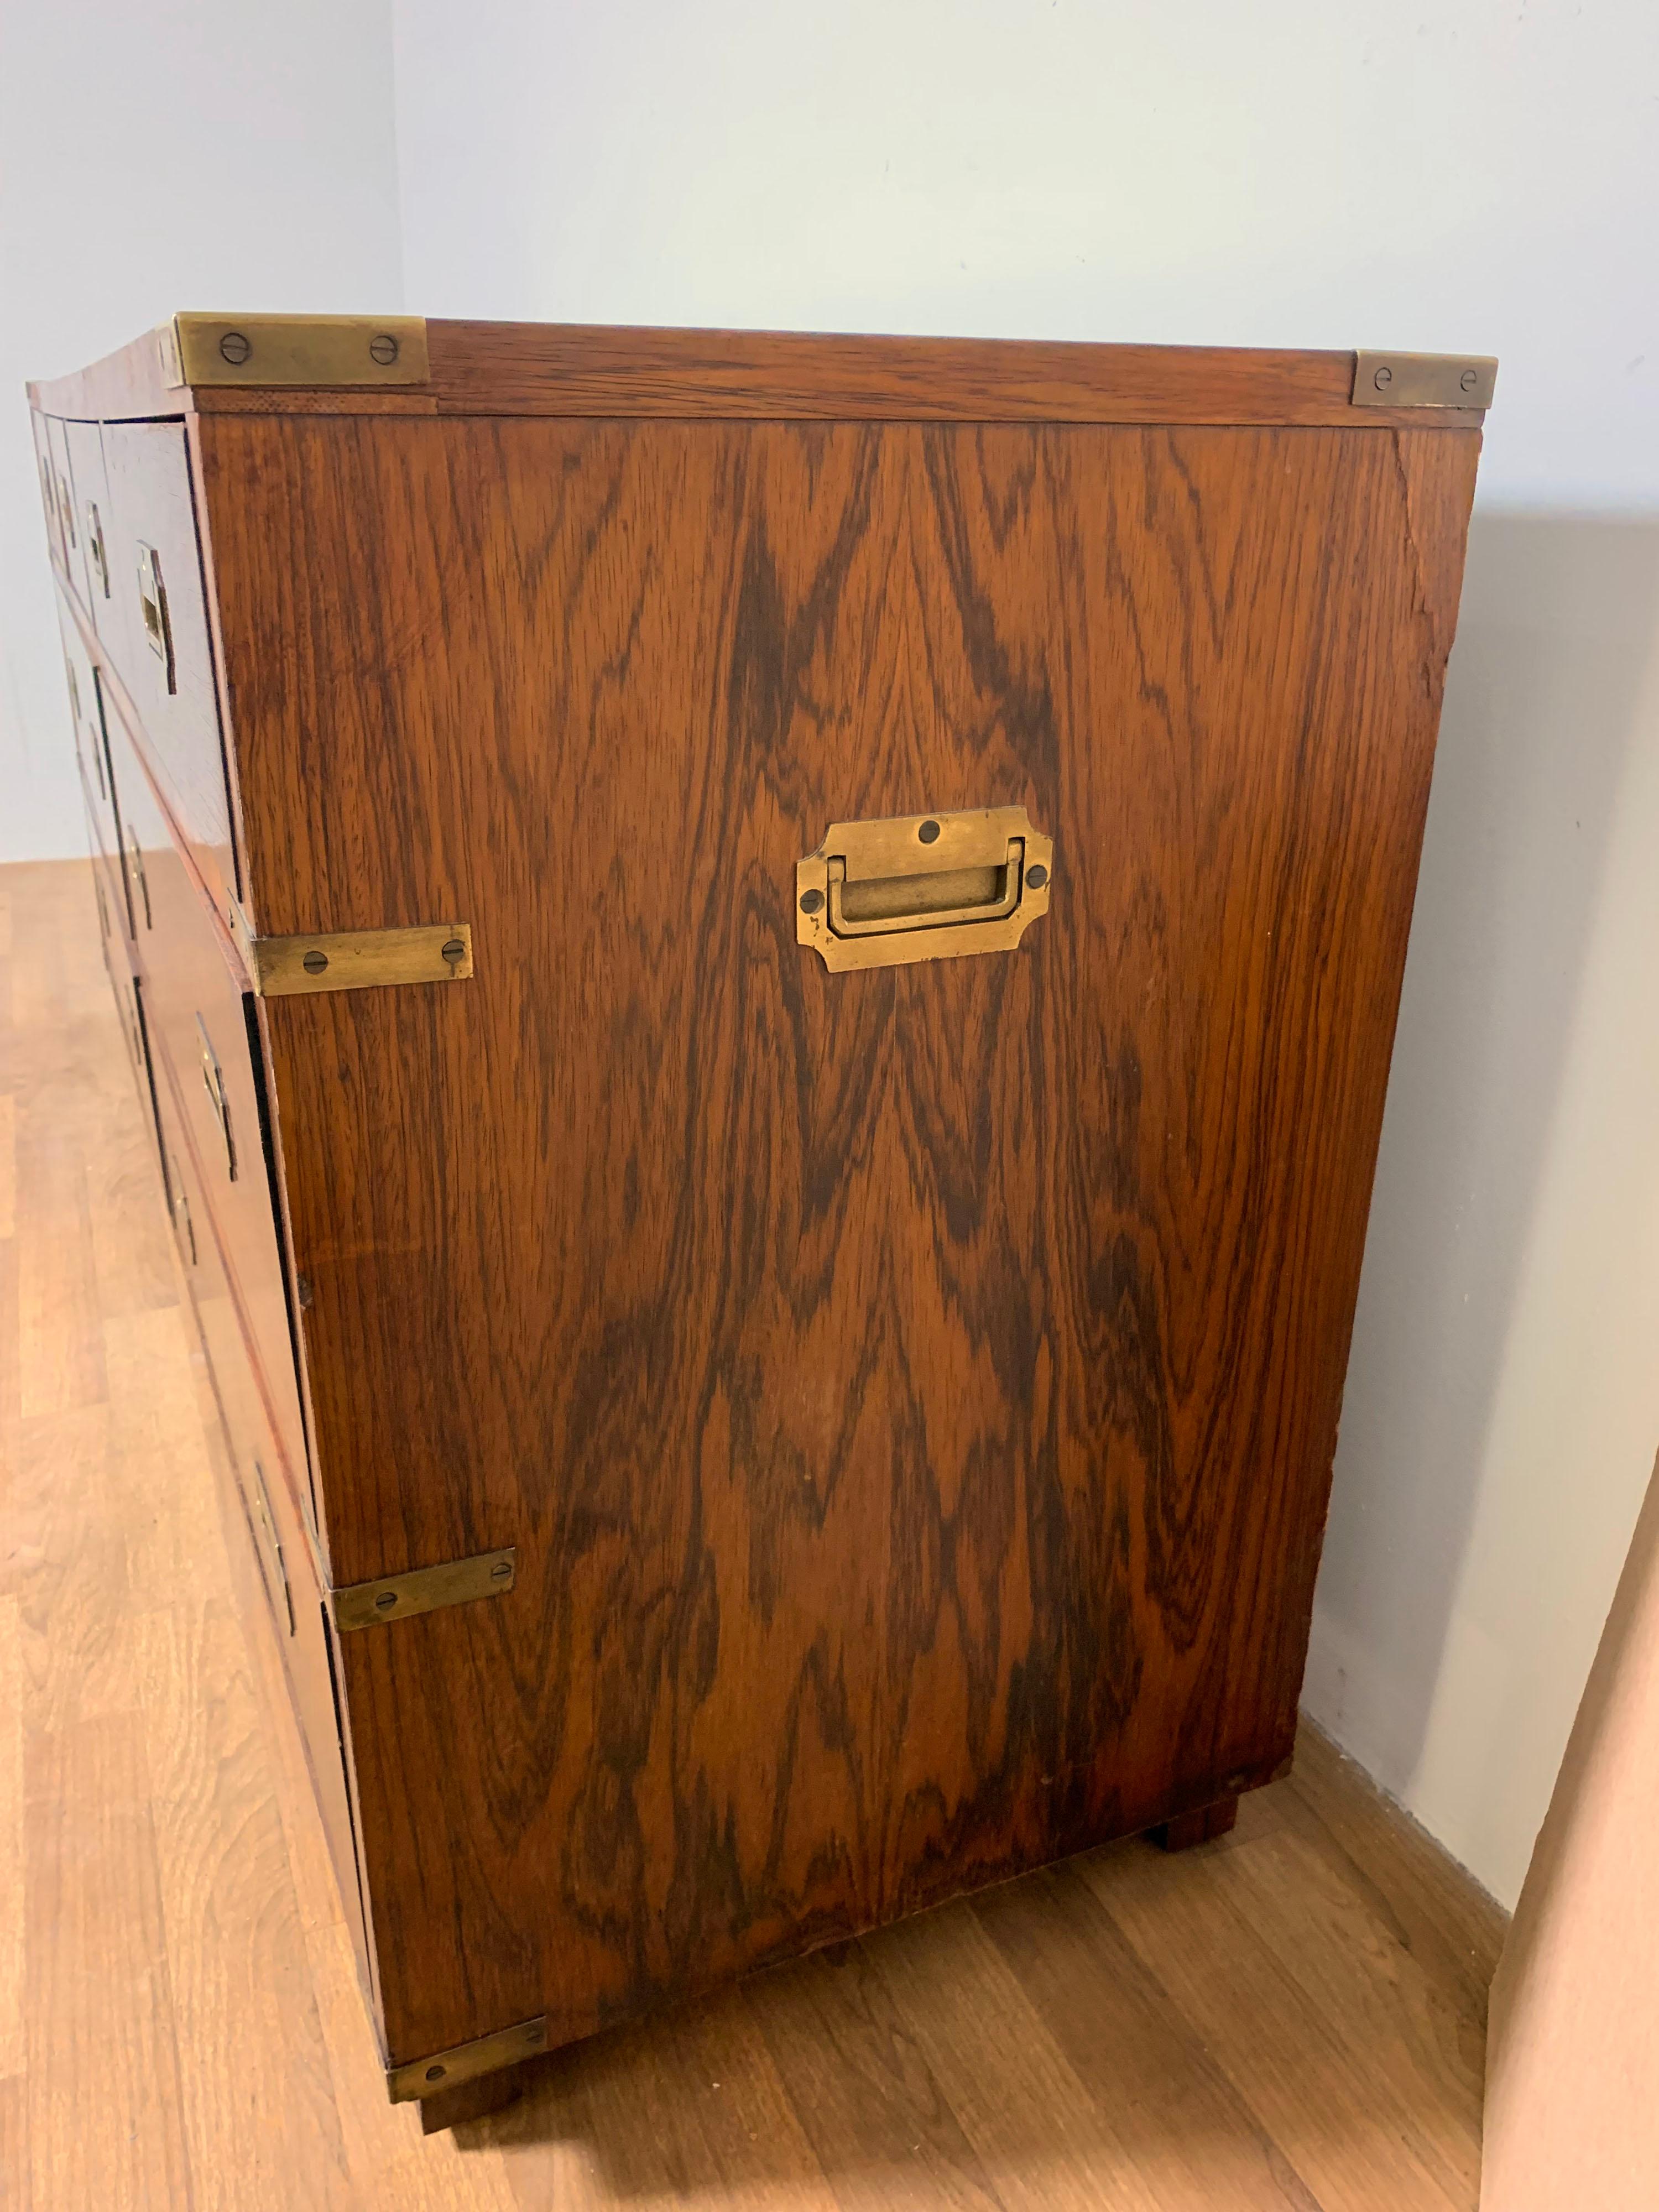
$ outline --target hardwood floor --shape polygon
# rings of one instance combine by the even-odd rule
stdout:
[[[0,2179],[6,2212],[343,2207],[537,2212],[613,2206],[1125,2208],[1125,2211],[1441,2212],[1476,2204],[1486,1991],[1503,1929],[1498,1911],[1305,1725],[1292,1779],[1245,1799],[1235,1832],[1184,1856],[1121,1844],[753,1980],[745,1986],[543,2061],[510,2112],[424,2140],[412,2111],[387,2105],[295,1734],[259,1634],[244,1641],[216,1498],[211,1452],[155,1170],[101,965],[87,864],[0,868]]]

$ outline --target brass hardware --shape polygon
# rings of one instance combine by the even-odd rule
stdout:
[[[389,2098],[392,2103],[413,2101],[542,2053],[546,2046],[546,2022],[544,2015],[387,2070],[386,2077]]]
[[[45,452],[38,454],[39,471],[46,519],[50,529],[56,528],[58,520],[55,487],[50,462]]]
[[[239,908],[233,913],[233,927],[247,961],[256,994],[268,997],[410,983],[443,982],[469,979],[474,973],[470,923],[442,923],[395,929],[266,937],[253,936]]]
[[[514,1588],[516,1574],[516,1548],[512,1547],[395,1576],[333,1589],[330,1593],[334,1625],[342,1632],[368,1628],[445,1607],[504,1595]]]
[[[60,471],[58,476],[58,504],[62,527],[68,547],[71,550],[77,549],[78,544],[75,525],[73,501],[67,482]]]
[[[233,1182],[238,1179],[238,1157],[232,1128],[230,1112],[221,1066],[199,1012],[195,1018],[200,1047],[200,1060],[204,1085],[221,1131],[225,1150],[228,1179]]]
[[[107,557],[98,507],[95,502],[88,501],[85,512],[88,533],[88,562],[99,575],[102,594],[107,600],[111,596],[111,584]]]
[[[1498,364],[1495,357],[1443,356],[1360,350],[1356,356],[1352,404],[1396,408],[1434,407],[1483,410],[1492,405]]]
[[[110,922],[108,908],[99,870],[94,866],[93,879],[96,902],[100,919],[101,933],[107,939],[110,933]]]
[[[153,929],[153,919],[145,868],[137,829],[129,823],[126,829],[126,835],[137,883],[142,903],[143,920],[146,929]]]
[[[287,1574],[283,1548],[271,1513],[267,1487],[261,1462],[256,1458],[252,1462],[257,1499],[257,1507],[265,1540],[264,1547],[273,1563],[281,1589],[290,1638],[296,1633],[296,1626],[291,1589]],[[270,1577],[265,1574],[266,1586],[270,1591]],[[275,1597],[273,1593],[272,1601],[275,1611]]]
[[[1053,840],[1033,828],[1023,805],[831,824],[817,851],[796,864],[797,941],[817,951],[832,973],[1014,949],[1028,924],[1048,909]]]
[[[138,583],[145,635],[150,648],[163,663],[167,692],[173,694],[177,689],[173,647],[165,584],[161,575],[160,556],[155,549],[141,542],[137,548]]]
[[[167,1180],[174,1187],[176,1194],[173,1203],[176,1225],[182,1216],[183,1237],[188,1251],[189,1264],[192,1267],[198,1265],[198,1253],[191,1216],[186,1196],[179,1182],[176,1164],[168,1162]]]
[[[165,371],[174,384],[254,386],[411,386],[428,381],[429,366],[425,319],[416,317],[258,315],[240,316],[181,313],[173,318],[171,337],[162,335],[161,351]]]

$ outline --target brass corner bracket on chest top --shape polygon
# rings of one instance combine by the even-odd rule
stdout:
[[[169,386],[316,387],[410,387],[426,384],[431,375],[425,318],[401,316],[230,315],[181,311],[156,332],[165,379]]]
[[[1495,357],[1446,356],[1360,349],[1356,355],[1350,403],[1358,407],[1455,409],[1480,411],[1492,406],[1498,364]]]

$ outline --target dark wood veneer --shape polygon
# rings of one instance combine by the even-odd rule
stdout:
[[[431,325],[433,386],[421,398],[196,392],[188,428],[241,899],[261,935],[470,921],[477,972],[467,982],[266,999],[253,1036],[269,1102],[325,1556],[338,1585],[515,1545],[511,1594],[340,1637],[337,1652],[380,2026],[394,2063],[544,2015],[547,2044],[1121,1832],[1197,1840],[1289,1756],[1479,433],[1468,418],[1353,416],[1346,357]],[[836,975],[795,941],[794,866],[834,820],[1018,804],[1055,841],[1051,906],[1014,953]]]

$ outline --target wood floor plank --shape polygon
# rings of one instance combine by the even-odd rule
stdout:
[[[302,2212],[340,2191],[347,2170],[329,2064],[259,1719],[244,1668],[240,1631],[221,1599],[187,1595],[140,1622],[139,1689],[160,1861],[160,1894],[172,1984],[184,2124],[201,2212]]]
[[[1322,2212],[1315,2192],[1284,2149],[1217,2067],[1201,2037],[1127,1943],[1085,1881],[1068,1867],[990,1892],[974,1908],[1074,2070],[1113,2121],[1145,2185],[1170,2205],[1224,2205],[1246,2212]]]
[[[1040,2017],[1023,1985],[973,1910],[954,1905],[882,1932],[869,1942],[908,2033],[945,2094],[1006,2212],[1066,2212],[1109,2203],[1116,2212],[1164,2212],[1170,2203],[1140,2172],[1131,2142],[1088,2090]]]
[[[0,1091],[0,1240],[14,1237],[16,1221],[16,1171],[15,1152],[16,1113],[15,1095],[9,1090]]]
[[[837,2202],[776,2070],[758,2019],[765,2011],[769,1977],[757,1985],[758,2005],[734,1989],[560,2052],[527,2070],[526,2093],[518,2106],[479,2126],[506,2148],[520,2212],[563,2212],[568,2202],[610,2206],[621,2203],[745,2207],[787,2205],[796,2212],[830,2212]]]
[[[1389,2212],[1401,2202],[1434,2206],[1438,2212],[1473,2212],[1479,2185],[1420,2130],[1425,2101],[1395,2041],[1372,2042],[1344,2003],[1347,1988],[1334,1993],[1316,1976],[1300,1978],[1263,1926],[1258,1895],[1237,1878],[1249,1850],[1182,1864],[1143,1850],[1091,1855],[1073,1877],[1091,1889],[1133,1951],[1203,2042],[1212,2060],[1288,2157],[1327,2212]],[[1267,1838],[1253,1850],[1282,1852],[1280,1838]]]
[[[24,1790],[25,1707],[21,1610],[15,1596],[0,1596],[0,2081],[21,2075],[27,2063],[25,2012],[25,1939],[26,1915]]]
[[[1305,1717],[1298,1734],[1295,1767],[1279,1792],[1284,1818],[1327,1854],[1343,1877],[1363,1893],[1371,1911],[1398,1935],[1426,1971],[1457,1987],[1471,2016],[1485,2021],[1486,1996],[1508,1924],[1502,1909]]]
[[[28,1741],[26,1760],[27,1920],[27,2119],[33,2200],[37,2207],[96,2207],[96,2212],[154,2212],[157,2206],[194,2209],[183,2129],[171,1977],[139,1714],[101,1716]]]
[[[30,2212],[33,2194],[27,2136],[27,2087],[26,2078],[20,2074],[0,2080],[0,2212]]]
[[[905,2029],[889,1989],[865,1943],[855,1942],[823,1951],[765,1978],[753,1993],[753,2009],[807,2140],[811,2142],[838,2205],[854,2212],[921,2203],[1001,2212],[1001,2203],[971,2143],[922,2053]]]

